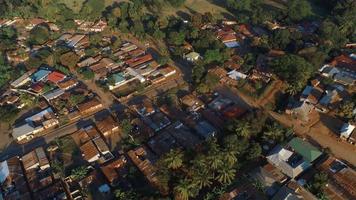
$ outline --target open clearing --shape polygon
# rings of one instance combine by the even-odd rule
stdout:
[[[163,16],[175,16],[179,14],[180,12],[183,13],[189,14],[196,13],[202,13],[209,12],[219,17],[223,17],[227,15],[233,16],[232,15],[232,14],[224,8],[217,5],[213,3],[208,0],[187,0],[184,5],[180,8],[176,8],[169,6],[164,6],[162,10],[160,11]]]

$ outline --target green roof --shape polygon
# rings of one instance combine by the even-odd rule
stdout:
[[[304,159],[310,162],[312,162],[319,157],[322,153],[315,147],[310,144],[311,143],[306,142],[299,138],[294,138],[289,142],[289,146],[294,149],[294,151],[298,153],[303,156]]]
[[[123,74],[124,73],[119,72],[121,73],[117,73],[113,75],[113,76],[115,83],[119,83],[125,80],[125,78]]]

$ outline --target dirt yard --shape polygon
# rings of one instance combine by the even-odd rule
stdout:
[[[348,143],[341,140],[333,131],[338,124],[338,122],[334,120],[331,125],[325,121],[321,120],[317,120],[312,123],[308,126],[303,125],[299,122],[288,115],[284,114],[281,115],[270,111],[270,115],[282,124],[289,127],[292,127],[296,134],[302,137],[306,138],[312,143],[318,145],[323,148],[329,148],[331,152],[334,156],[351,164],[356,166],[356,157],[355,155],[356,151],[356,147]]]

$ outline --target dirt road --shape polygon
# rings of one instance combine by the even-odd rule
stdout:
[[[355,155],[356,151],[356,147],[350,144],[339,139],[339,137],[335,134],[325,125],[321,121],[317,121],[312,125],[308,127],[302,125],[297,121],[291,117],[287,115],[283,114],[281,115],[273,112],[269,112],[271,116],[281,123],[288,127],[292,127],[296,134],[302,137],[309,139],[313,144],[317,144],[324,148],[329,148],[334,156],[351,164],[356,167],[356,157]]]

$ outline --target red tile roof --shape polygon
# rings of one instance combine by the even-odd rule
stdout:
[[[54,83],[57,83],[63,80],[65,79],[63,78],[67,77],[63,74],[59,72],[53,71],[55,72],[50,73],[47,78],[49,82],[50,81]]]
[[[147,62],[153,60],[153,58],[151,54],[147,54],[147,55],[142,56],[130,59],[126,61],[126,65],[127,63],[130,67],[134,67]]]

